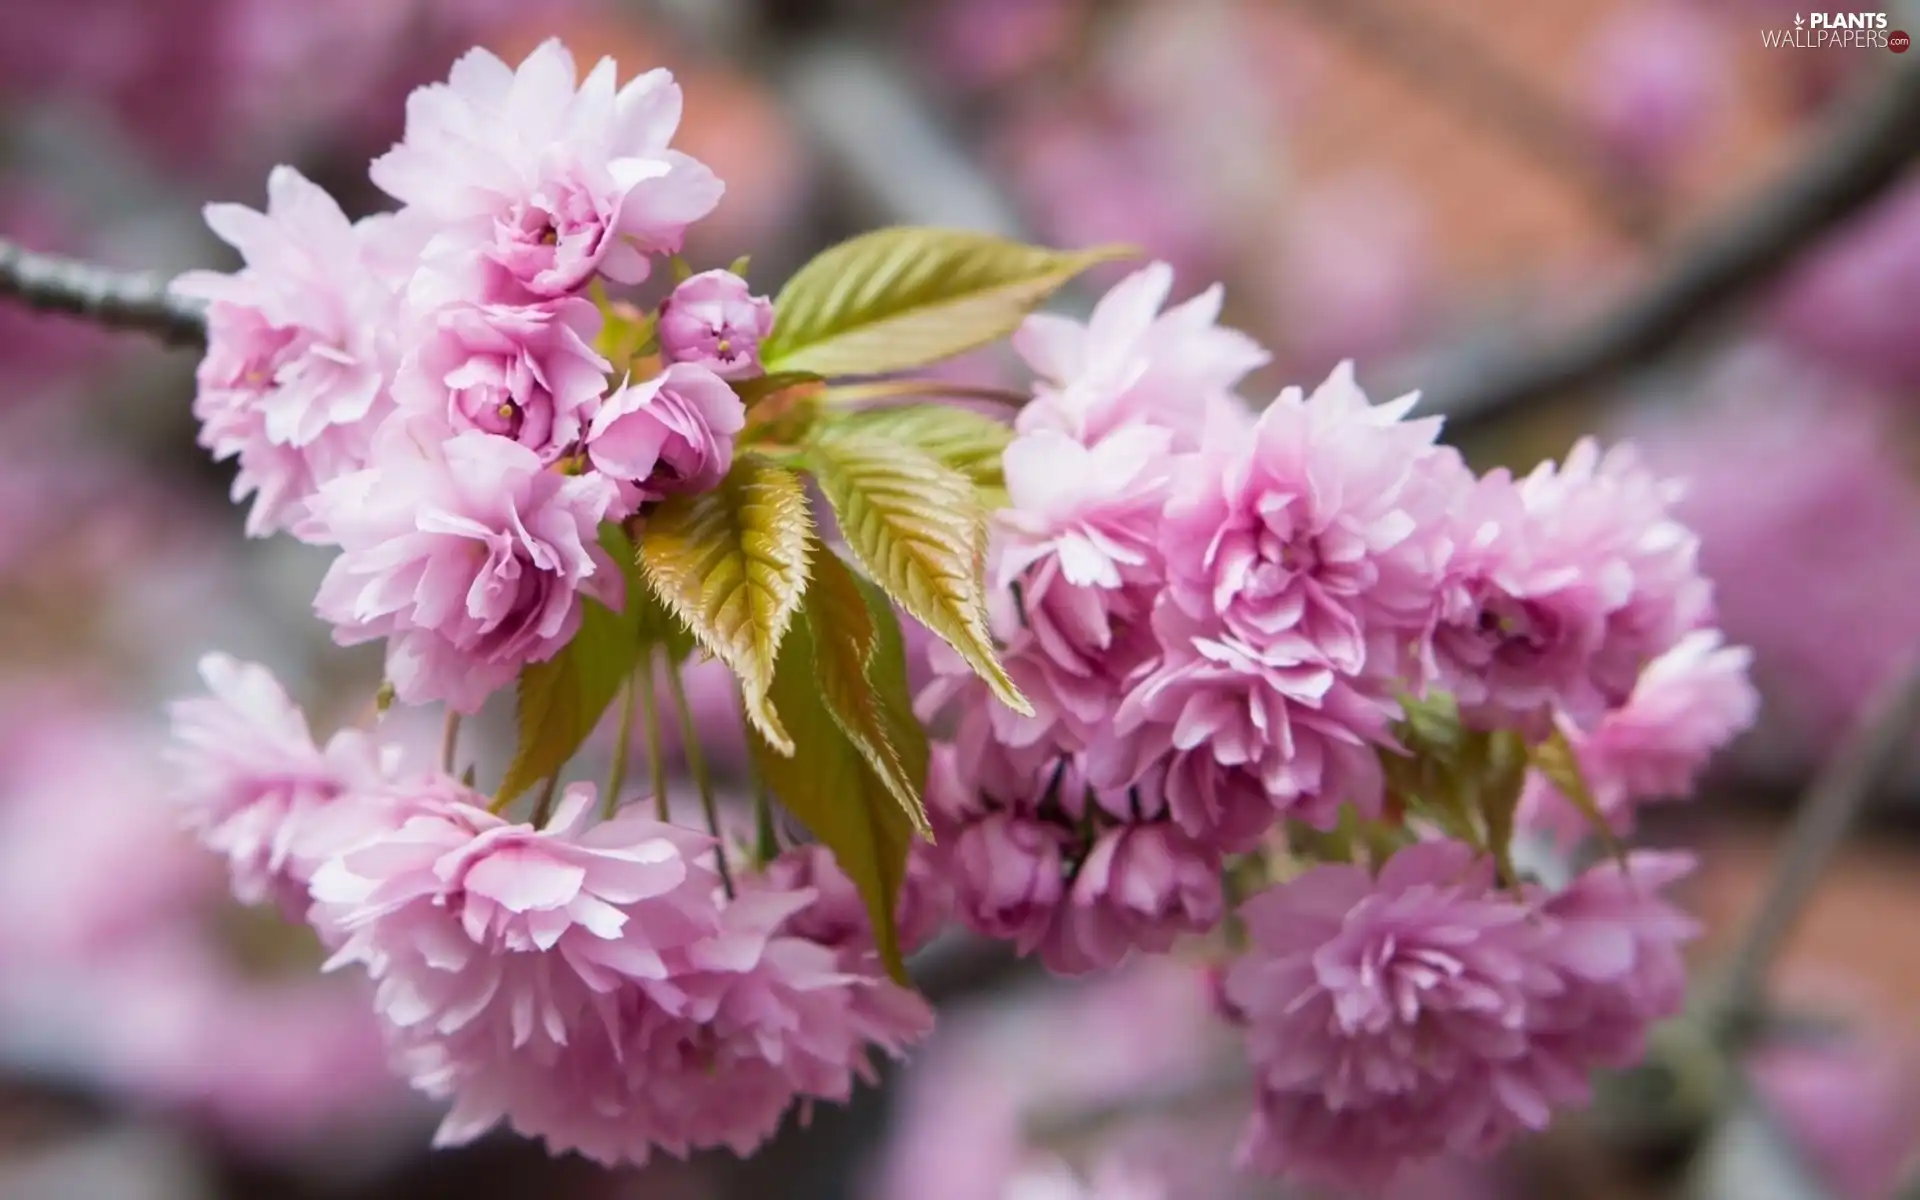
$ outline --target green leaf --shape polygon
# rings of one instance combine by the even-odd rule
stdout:
[[[1005,483],[1002,459],[1014,431],[1006,424],[962,408],[936,403],[858,412],[841,418],[838,423],[844,428],[882,440],[910,445],[970,479],[981,494],[984,509],[1004,507]]]
[[[740,456],[724,481],[712,492],[670,498],[648,515],[637,555],[648,583],[663,604],[711,654],[725,662],[740,681],[747,714],[766,741],[785,755],[794,747],[768,699],[777,653],[806,591],[812,526],[805,486],[797,475],[755,454]]]
[[[750,255],[743,254],[735,259],[730,265],[728,269],[731,273],[743,279],[748,276],[750,264]]]
[[[497,796],[504,804],[537,783],[561,770],[596,726],[637,663],[639,645],[634,622],[592,600],[583,600],[581,624],[574,638],[551,659],[524,667],[518,683],[518,739]]]
[[[1530,765],[1541,773],[1587,822],[1596,836],[1611,855],[1624,861],[1624,848],[1619,842],[1586,781],[1575,750],[1562,730],[1556,726],[1547,738],[1531,746]]]
[[[803,613],[793,624],[781,646],[771,691],[772,703],[793,735],[791,755],[770,746],[757,727],[750,730],[750,745],[757,773],[783,805],[825,845],[864,898],[881,958],[895,981],[907,983],[894,914],[902,885],[914,829],[906,813],[829,710],[815,674],[818,658],[810,614]]]
[[[868,670],[868,678],[880,699],[881,713],[888,729],[888,737],[902,761],[916,796],[923,796],[930,758],[927,733],[914,712],[904,639],[897,610],[888,595],[870,580],[855,574],[854,579],[866,601],[876,629],[876,648]]]
[[[876,375],[927,365],[995,341],[1013,331],[1028,312],[1079,273],[1096,264],[1133,254],[1131,249],[1114,247],[1065,252],[1030,246],[986,234],[939,228],[893,227],[862,235],[822,252],[795,274],[777,296],[775,328],[760,349],[767,371],[810,370],[825,375]]]
[[[888,713],[888,703],[898,704],[898,697],[876,685],[875,670],[881,649],[879,623],[855,575],[834,553],[822,551],[812,556],[812,578],[806,595],[805,612],[814,643],[814,669],[822,700],[837,725],[922,835],[932,836],[921,796],[925,781],[924,734],[917,757],[917,776],[895,740],[903,734],[899,711]],[[909,707],[903,714],[918,729]]]
[[[972,483],[964,476],[912,447],[887,442],[848,429],[821,430],[807,448],[807,461],[837,515],[849,548],[864,571],[910,614],[960,653],[1003,703],[1026,716],[1033,711],[998,661],[987,624],[983,576],[987,526]]]

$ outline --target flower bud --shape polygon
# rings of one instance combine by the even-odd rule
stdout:
[[[774,309],[767,297],[752,295],[745,280],[729,271],[715,270],[695,275],[680,283],[662,306],[658,327],[659,344],[667,362],[700,364],[725,379],[739,379],[760,373],[759,344],[772,330]]]

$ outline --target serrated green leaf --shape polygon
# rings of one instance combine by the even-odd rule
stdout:
[[[768,397],[804,384],[822,382],[822,377],[814,373],[802,371],[788,371],[731,381],[731,387],[749,410]]]
[[[885,710],[896,698],[876,685],[875,676],[881,649],[879,624],[855,575],[833,552],[814,553],[811,581],[805,599],[805,612],[814,643],[814,668],[821,696],[831,716],[922,835],[932,835],[920,793],[924,783],[924,760],[918,777],[910,772],[908,761],[894,741],[900,732],[898,716]]]
[[[883,374],[927,365],[985,345],[1011,333],[1030,310],[1079,273],[1096,264],[1133,254],[1129,248],[1109,247],[1078,251],[1055,251],[976,232],[922,227],[893,227],[859,236],[820,253],[791,278],[775,300],[776,326],[760,350],[768,371],[811,370],[827,376]]]
[[[580,626],[572,641],[551,659],[524,667],[518,683],[518,736],[515,750],[506,771],[497,797],[505,803],[535,784],[561,770],[596,726],[637,662],[639,644],[633,622],[592,600],[583,600]]]
[[[890,443],[851,430],[831,428],[821,431],[807,447],[807,461],[836,514],[850,551],[867,574],[910,614],[960,653],[1003,703],[1026,716],[1033,712],[998,660],[987,624],[983,576],[987,526],[972,484],[966,477],[912,447]]]
[[[1001,507],[1005,494],[1003,455],[1014,434],[1009,425],[965,409],[943,404],[921,404],[848,414],[837,421],[842,427],[878,439],[911,445],[970,479],[981,493],[985,510]]]
[[[930,755],[926,731],[914,712],[904,639],[896,607],[886,593],[870,580],[854,574],[855,581],[867,603],[876,631],[876,649],[869,667],[869,679],[881,699],[881,713],[888,726],[889,739],[900,756],[916,796],[924,796]]]
[[[1587,822],[1609,854],[1624,861],[1625,852],[1586,781],[1575,750],[1562,729],[1555,727],[1548,737],[1532,746],[1529,755],[1530,765],[1541,773]]]
[[[895,981],[907,982],[894,915],[914,830],[905,812],[830,712],[815,678],[816,651],[809,615],[803,612],[794,622],[781,648],[771,691],[773,705],[794,736],[791,756],[777,751],[753,728],[749,740],[758,776],[786,808],[832,852],[838,865],[856,885],[867,907],[880,957]]]
[[[706,493],[669,498],[648,515],[637,554],[647,581],[666,609],[681,621],[705,649],[726,664],[740,680],[747,715],[768,742],[782,753],[792,753],[792,743],[768,699],[778,651],[806,591],[812,525],[804,483],[796,474],[752,453],[740,456],[719,487]]]

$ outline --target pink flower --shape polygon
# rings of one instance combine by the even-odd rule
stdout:
[[[1008,812],[992,812],[965,826],[954,838],[946,857],[955,892],[955,909],[970,927],[983,935],[1012,941],[1020,954],[1030,953],[1046,935],[1068,890],[1063,878],[1066,837],[1050,823]]]
[[[397,425],[368,469],[332,481],[314,500],[314,518],[341,550],[322,583],[314,605],[342,645],[387,638],[387,675],[400,699],[412,704],[440,700],[471,713],[529,662],[546,660],[566,644],[578,626],[582,594],[619,605],[620,574],[597,544],[596,528],[614,499],[612,485],[594,474],[570,477],[543,469],[535,452],[507,439],[470,431],[440,443],[430,430],[418,440]]]
[[[1590,726],[1606,708],[1625,702],[1643,666],[1711,617],[1711,589],[1696,569],[1697,539],[1667,512],[1678,490],[1643,471],[1631,447],[1620,447],[1603,457],[1594,442],[1582,440],[1561,469],[1546,463],[1516,484],[1502,471],[1491,472],[1472,487],[1459,508],[1432,644],[1438,677],[1468,712],[1492,724],[1534,721],[1555,704],[1579,725]]]
[[[1771,324],[1791,343],[1840,373],[1905,397],[1920,379],[1920,352],[1901,302],[1920,270],[1920,186],[1908,181],[1821,243],[1818,251],[1797,263],[1772,303]],[[1809,397],[1818,421],[1824,421],[1827,405]],[[1758,411],[1752,419],[1768,423],[1775,418]]]
[[[745,406],[727,382],[702,366],[678,362],[645,383],[625,385],[605,399],[591,423],[585,450],[597,470],[636,489],[639,502],[659,499],[670,493],[706,491],[717,485],[731,467],[735,437],[745,425]]]
[[[269,175],[266,213],[231,204],[210,205],[204,214],[214,232],[241,252],[247,266],[233,275],[194,270],[174,280],[176,293],[208,300],[209,348],[198,369],[195,414],[202,424],[200,441],[218,460],[239,457],[234,497],[255,496],[247,531],[255,537],[295,526],[313,489],[363,465],[376,427],[389,408],[388,387],[395,357],[396,286],[375,268],[368,248],[374,225],[351,225],[333,199],[290,167],[278,167]]]
[[[634,988],[646,983],[650,999],[680,1005],[690,1003],[672,979],[686,970],[687,947],[719,930],[716,875],[694,859],[710,845],[707,838],[629,812],[593,826],[593,788],[574,784],[542,831],[495,817],[477,803],[434,803],[383,837],[349,850],[320,867],[313,878],[313,920],[336,950],[329,968],[360,962],[376,984],[375,1005],[415,1086],[455,1102],[436,1140],[443,1145],[469,1140],[504,1117],[520,1128],[592,1097],[578,1093],[580,1064],[566,1056],[579,1046],[605,1051],[607,1037],[622,1030]],[[570,1145],[565,1129],[534,1128],[559,1149]],[[582,1126],[601,1115],[582,1107]]]
[[[1903,1047],[1843,1036],[1829,1043],[1767,1045],[1754,1052],[1745,1067],[1765,1108],[1841,1200],[1876,1200],[1893,1195],[1916,1143],[1910,1117],[1920,1099],[1920,1082]]]
[[[1440,553],[1441,522],[1451,477],[1433,444],[1440,420],[1402,421],[1417,401],[1416,395],[1373,407],[1354,381],[1351,364],[1343,364],[1308,398],[1291,388],[1262,413],[1250,438],[1236,436],[1183,468],[1161,532],[1172,596],[1192,617],[1216,617],[1227,633],[1261,652],[1328,666],[1348,677],[1368,666],[1368,638],[1422,627],[1432,606]]]
[[[1164,501],[1172,433],[1154,426],[1124,427],[1089,447],[1051,428],[1016,437],[1002,455],[1010,505],[995,516],[1002,538],[998,553],[999,586],[1006,587],[1038,561],[1058,560],[1060,582],[1075,588],[1117,589],[1127,582],[1155,577],[1159,516]]]
[[[647,254],[676,252],[689,225],[712,212],[724,187],[703,164],[667,147],[681,119],[681,91],[667,71],[656,69],[615,90],[616,64],[605,58],[579,83],[573,58],[556,39],[542,44],[514,70],[486,50],[474,49],[456,63],[447,82],[420,88],[408,99],[406,139],[372,163],[374,184],[404,203],[417,207],[446,225],[432,245],[436,258],[480,252],[535,296],[561,296],[582,287],[596,272],[620,283],[639,283],[651,273]]]
[[[1542,1057],[1557,1058],[1582,1073],[1601,1067],[1626,1068],[1644,1056],[1646,1035],[1654,1023],[1678,1014],[1684,1001],[1686,970],[1679,947],[1697,933],[1698,925],[1663,898],[1659,892],[1691,873],[1695,861],[1684,853],[1639,850],[1628,854],[1626,864],[1610,860],[1589,868],[1565,890],[1540,902],[1537,910],[1550,922],[1545,954],[1561,985],[1553,996],[1536,1005],[1528,1020]]]
[[[553,463],[578,442],[606,387],[609,364],[591,347],[601,319],[593,304],[583,299],[565,299],[538,306],[454,303],[436,309],[416,336],[420,339],[399,374],[394,391],[397,403],[409,412],[438,417],[454,431],[473,430],[508,438],[534,451],[543,465]]]
[[[184,775],[177,795],[191,828],[208,847],[229,859],[235,896],[249,905],[275,898],[295,920],[304,915],[311,872],[336,849],[344,828],[339,808],[387,785],[397,767],[395,748],[381,748],[362,730],[342,729],[322,749],[314,743],[303,715],[266,668],[213,653],[200,660],[200,673],[211,693],[173,703],[174,744],[169,755]]]
[[[870,919],[861,895],[826,847],[813,843],[790,848],[767,865],[761,876],[765,886],[777,891],[813,891],[813,901],[790,917],[783,928],[788,934],[831,947],[871,950],[873,942]],[[909,952],[928,941],[940,916],[938,894],[928,894],[925,866],[910,856],[907,877],[899,897],[896,917],[901,943]],[[916,849],[926,844],[916,841]]]
[[[1016,426],[1022,434],[1052,428],[1090,445],[1126,424],[1156,424],[1173,431],[1181,449],[1191,449],[1200,430],[1210,421],[1237,419],[1244,409],[1231,390],[1245,374],[1268,361],[1268,353],[1243,334],[1216,326],[1224,292],[1217,286],[1161,314],[1172,285],[1172,268],[1158,262],[1127,277],[1103,297],[1086,325],[1047,313],[1030,315],[1013,337],[1014,348],[1042,380],[1031,403],[1022,409]]]
[[[1528,906],[1494,889],[1490,864],[1455,842],[1429,842],[1407,847],[1389,858],[1377,879],[1355,865],[1318,866],[1253,898],[1241,909],[1254,948],[1229,971],[1226,997],[1247,1016],[1248,1046],[1257,1074],[1257,1106],[1242,1149],[1245,1162],[1263,1171],[1347,1187],[1381,1187],[1405,1165],[1451,1152],[1484,1151],[1490,1136],[1544,1125],[1549,1114],[1529,1059],[1528,1006],[1555,989]]]
[[[1382,785],[1374,745],[1384,739],[1390,710],[1387,702],[1365,695],[1329,666],[1283,653],[1262,652],[1207,622],[1196,621],[1164,598],[1153,616],[1153,626],[1165,651],[1164,659],[1140,676],[1113,715],[1114,735],[1130,740],[1135,772],[1143,772],[1157,759],[1191,751],[1208,753],[1218,766],[1244,769],[1258,778],[1275,812],[1330,828],[1342,803],[1355,803],[1364,813],[1376,810]]]
[[[1686,635],[1670,650],[1648,665],[1625,705],[1606,714],[1590,734],[1563,720],[1561,729],[1575,749],[1585,782],[1616,833],[1630,831],[1637,803],[1687,797],[1710,756],[1753,723],[1759,700],[1747,676],[1752,653],[1743,647],[1724,647],[1718,630],[1700,630]],[[1550,828],[1572,840],[1590,833],[1586,820],[1544,778],[1534,777],[1522,805],[1522,823]]]
[[[730,381],[760,373],[758,347],[774,327],[774,311],[770,299],[749,293],[747,281],[727,270],[713,270],[694,275],[679,284],[661,307],[656,334],[667,362],[697,364]]]
[[[1204,934],[1218,924],[1224,912],[1220,856],[1195,842],[1168,823],[1158,822],[1118,826],[1100,835],[1078,868],[1070,892],[1041,954],[1048,968],[1063,974],[1078,974],[1115,967],[1135,951],[1166,952],[1182,934]]]

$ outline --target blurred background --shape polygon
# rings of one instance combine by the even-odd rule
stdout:
[[[1176,265],[1181,297],[1223,279],[1228,318],[1275,351],[1248,395],[1257,402],[1350,356],[1375,396],[1423,386],[1476,463],[1528,466],[1587,432],[1638,439],[1661,468],[1692,481],[1683,512],[1701,533],[1729,637],[1753,646],[1767,708],[1695,804],[1663,812],[1648,836],[1701,848],[1702,979],[1765,889],[1793,802],[1901,656],[1920,650],[1920,358],[1920,53],[1764,45],[1800,15],[1781,0],[487,0],[11,0],[0,20],[0,237],[129,269],[233,265],[197,219],[206,201],[262,202],[267,168],[295,162],[357,215],[381,207],[364,165],[399,135],[404,95],[477,43],[512,59],[556,33],[583,59],[673,68],[687,92],[680,146],[714,166],[729,192],[687,253],[702,268],[748,253],[765,291],[829,241],[886,222],[959,224],[1068,245],[1129,241]],[[918,1060],[846,1110],[819,1110],[749,1164],[710,1158],[614,1176],[507,1139],[435,1156],[423,1151],[434,1117],[385,1074],[371,1019],[351,981],[319,977],[305,932],[231,905],[217,865],[175,833],[163,805],[162,702],[193,688],[196,656],[215,647],[272,665],[325,732],[363,710],[379,681],[378,650],[336,651],[308,607],[326,559],[287,540],[245,542],[223,470],[194,446],[191,354],[0,305],[0,1197],[9,1200],[399,1199],[956,1200],[1072,1196],[1055,1172],[1142,1172],[1181,1198],[1294,1196],[1227,1169],[1245,1099],[1210,1083],[1233,1053],[1199,964],[1165,958],[1080,986],[1052,982],[964,941],[939,942],[918,965],[943,1024]],[[1876,792],[1774,972],[1773,996],[1792,1018],[1745,1063],[1768,1118],[1764,1143],[1703,1169],[1702,1130],[1724,1082],[1681,1029],[1594,1110],[1492,1167],[1439,1171],[1407,1184],[1401,1200],[1560,1197],[1886,1198],[1920,1139],[1920,773],[1914,757]],[[723,678],[694,683],[713,751],[737,778],[741,749]],[[955,378],[1019,383],[1002,355],[953,365]],[[1893,6],[1890,28],[1920,29],[1920,10]]]

